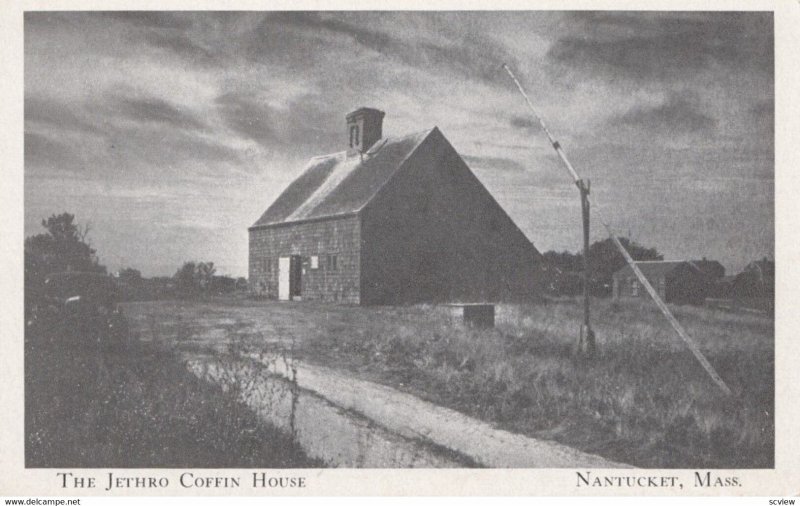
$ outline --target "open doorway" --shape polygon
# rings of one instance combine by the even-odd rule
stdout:
[[[278,296],[279,300],[301,300],[302,274],[302,263],[300,255],[293,255],[285,257],[279,257],[278,287]]]
[[[302,272],[302,266],[301,257],[298,255],[292,255],[290,258],[290,296],[292,300],[301,300],[301,288],[302,284],[301,280]]]

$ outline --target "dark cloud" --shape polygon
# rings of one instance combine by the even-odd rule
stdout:
[[[63,131],[73,131],[98,135],[103,135],[105,130],[94,122],[76,113],[69,105],[57,100],[35,96],[26,96],[24,103],[24,116],[26,125],[35,124],[45,125]]]
[[[93,168],[85,170],[105,171],[117,166],[123,170],[131,164],[122,160],[127,157],[137,163],[149,163],[161,170],[166,165],[180,164],[188,160],[198,160],[208,162],[241,162],[240,152],[211,139],[214,130],[195,114],[154,96],[132,97],[127,89],[109,91],[95,103],[74,106],[36,96],[27,96],[25,102],[26,141],[26,167],[64,171],[84,171],[84,163]],[[33,130],[43,127],[60,134],[71,132],[78,135],[69,142]],[[129,123],[118,123],[121,118]]]
[[[161,147],[161,153],[156,152],[152,163],[158,164],[159,160],[172,159],[177,164],[192,159],[204,162],[241,162],[241,151],[207,138],[194,135],[190,132],[186,132],[163,140]]]
[[[223,61],[220,55],[194,41],[186,33],[165,33],[157,31],[153,31],[145,36],[144,40],[151,45],[157,48],[171,53],[186,60],[190,63],[200,66],[210,66],[219,64]]]
[[[640,129],[667,133],[674,132],[710,132],[716,129],[717,121],[701,111],[696,98],[690,94],[673,94],[662,104],[655,106],[636,106],[623,114],[614,117],[610,120],[610,124],[619,125]]]
[[[500,193],[518,193],[523,187],[548,188],[569,188],[569,176],[564,169],[557,155],[552,152],[533,154],[535,153],[515,153],[520,158],[513,158],[504,156],[462,155],[462,157],[468,165],[472,169],[482,178],[494,185],[496,190],[503,189]]]
[[[92,14],[108,20],[121,22],[139,27],[165,29],[177,29],[182,30],[190,28],[193,23],[191,17],[186,13],[163,11],[107,11],[94,13]]]
[[[208,128],[204,121],[191,112],[160,98],[151,96],[139,97],[133,97],[112,92],[108,97],[108,106],[111,113],[115,116],[138,122],[164,125],[189,130],[204,130]]]
[[[175,153],[177,163],[187,159],[195,159],[200,161],[217,162],[241,162],[241,154],[240,150],[234,149],[222,144],[203,138],[187,135],[178,137],[167,143],[165,149]]]
[[[401,55],[406,62],[418,67],[426,67],[430,71],[445,69],[468,78],[495,84],[505,84],[505,77],[500,70],[501,63],[507,63],[514,67],[519,67],[516,59],[502,47],[485,39],[481,40],[477,35],[467,35],[461,42],[448,45],[442,45],[430,43],[423,43],[416,47],[406,45],[405,50]]]
[[[65,13],[54,11],[25,11],[23,21],[24,19],[25,36],[28,37],[34,30],[48,30],[70,24],[70,18]]]
[[[269,22],[313,32],[325,31],[346,36],[352,38],[355,42],[378,52],[385,52],[393,43],[389,35],[342,21],[316,12],[280,12],[270,15]]]
[[[320,150],[338,151],[344,144],[344,126],[340,135],[334,126],[343,125],[343,116],[322,97],[306,95],[284,105],[287,106],[279,110],[272,108],[250,92],[228,92],[218,97],[215,102],[225,124],[235,132],[268,148],[278,148],[305,156],[318,155]]]
[[[501,157],[477,156],[463,155],[462,157],[467,164],[474,167],[490,170],[517,172],[522,172],[526,170],[522,164],[515,160]]]
[[[639,80],[678,79],[685,77],[687,70],[703,71],[713,64],[740,67],[746,66],[763,71],[771,71],[773,63],[773,30],[771,13],[706,13],[690,16],[683,16],[670,13],[572,13],[569,18],[576,23],[573,32],[558,38],[551,46],[547,54],[549,60],[554,63],[576,68],[587,73],[602,72],[615,76]]]
[[[75,172],[83,169],[83,161],[69,144],[41,134],[26,131],[24,135],[24,160],[26,172],[53,171],[61,173],[66,172]]]
[[[282,12],[270,15],[258,31],[262,35],[261,44],[256,51],[262,56],[261,46],[266,51],[294,50],[307,51],[316,45],[309,43],[297,45],[275,33],[275,29],[282,30],[294,28],[289,37],[296,37],[298,32],[317,40],[317,44],[323,45],[324,34],[340,36],[350,40],[356,45],[430,73],[444,72],[487,83],[504,83],[499,66],[505,62],[515,66],[517,61],[507,48],[477,30],[461,29],[457,30],[447,25],[450,17],[451,24],[462,25],[465,19],[455,19],[456,13],[440,13],[437,18],[441,30],[450,32],[453,39],[448,44],[421,39],[409,41],[396,35],[381,31],[366,22],[355,13]],[[387,12],[381,14],[381,20],[393,20],[402,27],[406,13]],[[362,24],[344,20],[353,17],[361,20]]]
[[[494,150],[499,149],[521,151],[529,151],[538,149],[535,144],[531,143],[524,144],[509,142],[499,142],[478,140],[474,142],[475,147],[481,149],[490,149]]]
[[[187,162],[196,161],[204,165],[210,163],[241,163],[241,153],[195,130],[159,128],[163,123],[127,124],[120,125],[113,121],[106,125],[101,135],[86,136],[87,130],[76,130],[65,127],[53,129],[58,135],[52,135],[26,130],[24,149],[26,174],[81,174],[85,177],[108,177],[112,174],[166,180],[185,177],[182,169],[176,173],[171,167],[185,167]],[[60,137],[70,131],[78,133],[67,140]],[[44,124],[37,120],[32,126]]]
[[[657,38],[633,37],[620,40],[603,41],[577,37],[564,37],[555,42],[546,55],[553,61],[576,67],[599,67],[603,70],[618,72],[627,77],[646,79],[676,77],[683,75],[682,68],[698,68],[704,65],[708,60],[706,55],[696,49],[689,41],[678,35],[665,35]]]
[[[536,121],[528,117],[518,116],[512,116],[509,122],[511,126],[516,128],[531,129],[538,128]]]
[[[241,48],[241,55],[250,62],[276,64],[300,76],[307,71],[310,64],[324,64],[327,45],[319,31],[309,31],[297,30],[294,25],[282,22],[278,12],[267,16],[263,19],[251,30],[243,34],[240,42]]]
[[[251,94],[241,94],[232,92],[218,96],[215,102],[226,125],[237,133],[266,146],[274,146],[279,140],[271,120],[273,113],[269,107],[258,100]]]
[[[99,160],[96,164],[105,171],[105,167],[116,167],[121,170],[126,170],[130,167],[136,167],[160,178],[183,177],[183,173],[170,173],[170,167],[186,167],[188,162],[198,161],[201,165],[230,162],[234,163],[241,162],[241,152],[218,141],[213,131],[205,132],[190,129],[172,128],[163,128],[161,123],[115,125],[110,131],[102,148],[92,154]]]
[[[176,56],[189,64],[201,67],[218,66],[225,62],[225,58],[222,53],[227,38],[218,34],[230,34],[228,25],[230,20],[237,17],[239,13],[215,13],[211,15],[192,12],[162,12],[124,11],[122,12],[102,12],[97,14],[102,19],[124,24],[126,29],[117,31],[134,45],[144,43],[169,55]],[[212,44],[207,44],[208,38],[215,39]]]

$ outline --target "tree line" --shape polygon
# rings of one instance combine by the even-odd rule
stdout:
[[[91,247],[88,238],[90,229],[88,225],[80,226],[75,220],[75,215],[65,212],[52,215],[41,222],[44,232],[27,237],[24,244],[24,276],[26,296],[36,296],[41,290],[48,275],[63,272],[86,272],[108,274],[106,266],[102,265],[95,249]],[[166,296],[196,296],[227,293],[247,289],[247,279],[217,274],[214,262],[206,261],[187,261],[170,277],[145,278],[138,269],[127,267],[120,270],[117,275],[122,298],[156,298]]]

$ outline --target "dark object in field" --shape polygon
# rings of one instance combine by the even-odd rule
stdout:
[[[117,350],[126,348],[129,340],[129,329],[127,320],[117,305],[117,287],[114,279],[104,274],[87,272],[63,272],[47,276],[37,299],[30,310],[30,317],[27,323],[26,337],[30,339],[45,335],[57,336],[64,345],[79,346],[97,346],[104,350]]]
[[[495,320],[495,306],[491,304],[471,303],[453,303],[446,306],[452,308],[453,316],[463,318],[464,325],[477,328],[493,328]]]

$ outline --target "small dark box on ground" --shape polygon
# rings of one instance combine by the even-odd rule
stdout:
[[[463,304],[447,304],[448,307],[452,308],[452,314],[463,319],[463,323],[468,326],[479,328],[493,328],[495,319],[495,307],[491,304],[465,303]]]

